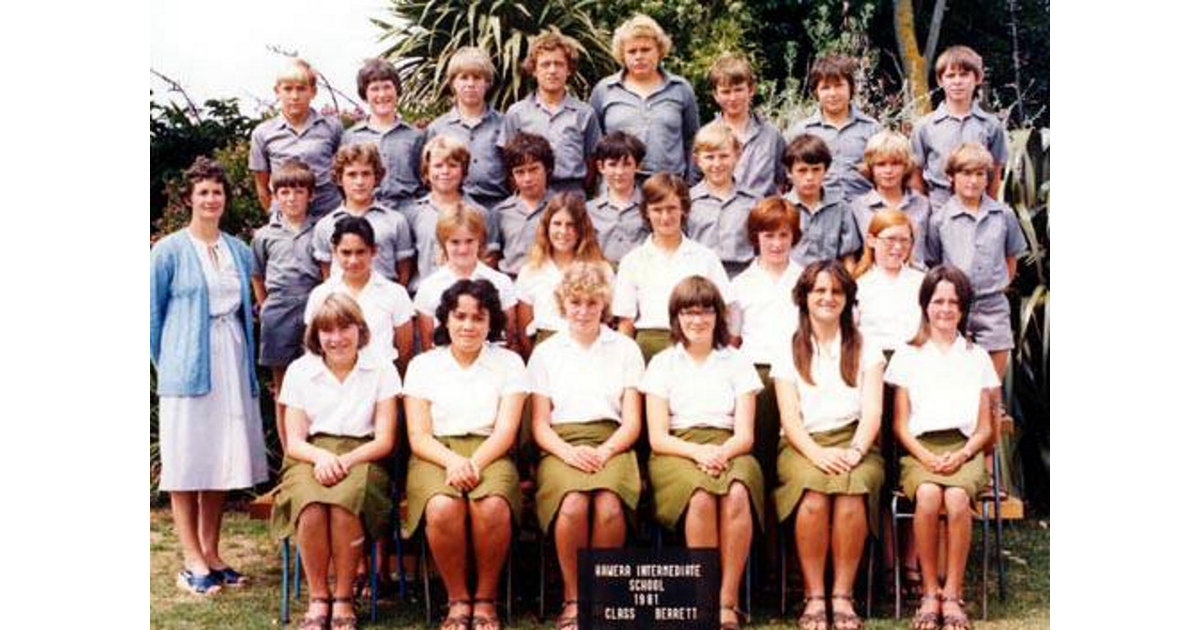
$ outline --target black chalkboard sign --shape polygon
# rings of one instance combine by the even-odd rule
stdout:
[[[650,549],[583,549],[579,550],[578,577],[579,590],[578,621],[580,630],[717,630],[719,618],[720,564],[718,551],[714,549],[665,548],[657,551]]]

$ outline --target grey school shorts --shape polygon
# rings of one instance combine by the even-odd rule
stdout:
[[[1005,293],[993,293],[975,297],[968,317],[967,329],[976,343],[989,352],[1014,349],[1014,341],[1009,303]]]

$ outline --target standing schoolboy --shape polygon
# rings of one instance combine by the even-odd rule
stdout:
[[[517,131],[503,147],[503,156],[514,194],[496,206],[489,217],[493,223],[493,229],[489,230],[500,244],[500,256],[499,269],[515,278],[525,260],[536,235],[538,221],[550,196],[548,180],[554,168],[555,154],[549,142],[541,136]]]
[[[995,176],[993,156],[982,144],[971,142],[954,149],[947,158],[946,171],[950,180],[952,195],[943,206],[935,210],[930,222],[927,244],[930,265],[945,263],[962,270],[969,278],[974,297],[967,318],[967,330],[975,342],[988,351],[999,378],[1003,379],[1009,352],[1014,346],[1009,302],[1005,292],[1016,273],[1017,257],[1027,250],[1026,240],[1012,208],[984,194],[990,178]],[[1000,412],[999,388],[991,395],[995,412]],[[995,419],[1001,413],[993,413]]]
[[[969,47],[959,45],[948,48],[937,58],[935,69],[938,85],[944,92],[945,100],[931,113],[918,120],[912,132],[912,147],[919,167],[913,175],[913,187],[927,195],[935,208],[946,202],[951,195],[949,176],[945,171],[946,158],[953,149],[967,142],[977,142],[986,147],[992,156],[987,194],[995,200],[998,196],[1007,158],[1004,125],[995,115],[984,111],[975,99],[975,89],[985,78],[982,57]]]
[[[421,150],[424,140],[424,133],[403,121],[397,113],[398,94],[400,87],[400,77],[393,65],[383,59],[373,58],[366,61],[357,74],[357,93],[369,105],[369,116],[347,130],[342,139],[342,145],[368,142],[377,145],[387,173],[380,182],[375,194],[376,200],[386,208],[396,211],[406,211],[408,203],[420,194],[421,184],[419,169]]]
[[[751,109],[756,83],[749,61],[741,53],[727,53],[720,56],[707,73],[713,96],[721,110],[715,119],[728,125],[734,132],[742,148],[733,176],[744,189],[761,198],[777,194],[787,180],[782,158],[786,146],[782,135],[776,127]]]
[[[792,190],[784,197],[799,209],[801,224],[801,238],[792,251],[792,259],[803,266],[818,260],[840,258],[849,269],[854,261],[854,253],[861,248],[861,241],[851,210],[841,197],[829,194],[823,183],[832,159],[828,146],[820,137],[810,134],[802,134],[790,142],[785,150],[784,163],[792,184]]]
[[[733,174],[740,155],[741,146],[732,129],[721,121],[715,121],[701,128],[694,141],[695,158],[703,175],[703,180],[690,189],[691,207],[687,229],[688,237],[714,250],[723,263],[727,274],[731,277],[741,272],[754,259],[754,250],[748,238],[746,227],[749,215],[759,197],[745,189]]]
[[[249,169],[254,173],[256,190],[261,207],[269,213],[275,210],[269,184],[271,173],[289,159],[299,159],[311,169],[315,177],[316,185],[308,213],[317,218],[324,216],[338,206],[341,200],[331,175],[333,158],[340,143],[343,131],[342,126],[335,118],[323,116],[310,106],[317,90],[317,75],[308,63],[300,59],[290,59],[277,77],[274,90],[280,104],[280,114],[259,124],[252,132],[249,153]]]
[[[818,57],[809,74],[809,84],[818,101],[819,109],[808,118],[793,125],[786,134],[792,138],[804,133],[819,136],[831,150],[832,162],[826,175],[826,191],[833,195],[840,195],[848,202],[870,190],[871,186],[858,169],[863,157],[867,140],[882,128],[877,120],[865,114],[853,103],[857,62],[849,57],[835,56]]]
[[[272,369],[272,395],[278,396],[287,365],[303,354],[304,312],[309,292],[322,281],[321,269],[313,255],[313,239],[315,220],[307,212],[315,187],[315,178],[311,170],[299,160],[289,160],[271,174],[271,192],[279,207],[279,211],[270,215],[267,224],[256,230],[252,240],[251,284],[260,314],[261,329],[259,363]],[[286,432],[283,424],[285,407],[276,401],[276,421],[278,435],[286,448]]]
[[[338,149],[334,163],[335,178],[343,192],[346,202],[316,223],[314,238],[314,256],[321,265],[323,275],[329,277],[333,260],[331,238],[338,219],[347,216],[364,217],[372,226],[378,251],[374,259],[374,269],[387,279],[405,286],[410,277],[414,253],[410,225],[403,214],[386,208],[375,201],[375,189],[386,173],[378,148],[372,143],[347,144]]]
[[[489,211],[510,194],[506,186],[507,177],[499,141],[504,117],[484,99],[494,80],[495,70],[491,60],[484,51],[476,47],[462,47],[451,56],[447,69],[447,84],[454,103],[450,111],[436,118],[428,127],[426,133],[429,139],[442,135],[453,138],[467,146],[470,155],[469,168],[465,166],[466,178],[463,185],[464,192]]]
[[[872,218],[876,213],[889,208],[901,211],[910,218],[914,244],[910,263],[918,269],[926,269],[925,237],[927,233],[931,209],[929,201],[925,196],[911,189],[910,183],[915,164],[908,139],[898,132],[883,130],[870,138],[865,148],[861,172],[873,186],[871,190],[854,200],[851,205],[861,240],[866,243]]]
[[[598,142],[594,153],[595,167],[603,181],[599,194],[587,203],[586,207],[606,259],[615,265],[630,251],[644,240],[651,233],[642,217],[640,208],[641,193],[636,181],[636,173],[646,152],[646,146],[635,136],[618,131],[604,136]]]
[[[577,66],[580,46],[574,39],[555,32],[544,32],[530,42],[530,50],[521,67],[524,72],[536,80],[537,90],[511,106],[505,115],[503,130],[498,144],[504,145],[517,131],[543,136],[554,148],[555,163],[550,176],[550,187],[553,192],[572,192],[584,199],[584,179],[587,173],[587,161],[600,137],[600,127],[594,110],[588,104],[567,93],[567,85]]]

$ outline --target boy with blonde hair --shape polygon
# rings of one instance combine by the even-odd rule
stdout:
[[[274,90],[279,102],[280,114],[256,126],[252,132],[248,163],[254,175],[257,196],[262,208],[270,214],[278,209],[270,189],[270,175],[290,159],[298,159],[311,169],[315,177],[316,187],[309,206],[309,214],[319,218],[337,207],[341,201],[337,187],[331,176],[333,158],[340,144],[343,131],[342,125],[335,119],[320,114],[310,106],[317,92],[317,74],[306,61],[296,58],[287,61],[277,75]]]
[[[707,124],[699,130],[694,141],[694,156],[704,179],[690,189],[691,209],[687,226],[688,237],[713,250],[721,260],[728,276],[732,277],[743,270],[754,259],[754,250],[749,240],[746,226],[750,212],[761,197],[745,189],[733,174],[741,153],[741,145],[735,133],[727,124],[719,120]]]
[[[725,53],[715,61],[708,72],[708,80],[713,96],[721,110],[715,120],[725,123],[733,130],[742,148],[733,176],[744,189],[760,197],[765,197],[778,194],[781,186],[787,181],[782,162],[785,145],[782,135],[775,126],[751,109],[756,83],[751,65],[745,56],[739,53]]]
[[[851,206],[862,242],[866,242],[871,221],[875,214],[889,208],[900,211],[909,217],[913,230],[914,247],[911,258],[912,264],[919,269],[926,269],[925,261],[927,257],[924,240],[927,233],[931,210],[930,203],[926,197],[910,188],[910,176],[916,168],[909,139],[896,131],[884,130],[871,137],[867,143],[860,172],[874,186],[871,190],[856,199]]]

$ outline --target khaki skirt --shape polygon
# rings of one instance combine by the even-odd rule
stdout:
[[[394,503],[389,495],[389,478],[385,468],[374,462],[353,466],[346,478],[332,486],[324,486],[315,479],[313,464],[286,457],[282,474],[271,512],[271,529],[275,538],[281,540],[294,534],[298,518],[305,507],[312,503],[317,503],[337,506],[361,517],[366,532],[376,540],[387,536]],[[339,455],[349,452],[373,439],[316,434],[309,439],[312,445]]]
[[[987,477],[983,455],[977,454],[965,463],[953,475],[942,475],[934,473],[925,468],[916,457],[906,454],[900,457],[900,484],[903,492],[910,500],[914,500],[917,489],[922,483],[931,483],[944,487],[960,487],[974,500],[987,485]],[[960,449],[967,443],[967,438],[958,430],[952,429],[922,434],[916,438],[923,446],[935,454],[940,454]]]
[[[868,512],[868,523],[873,534],[878,534],[880,495],[885,476],[884,461],[877,446],[873,445],[854,469],[849,472],[832,475],[820,470],[813,462],[798,451],[785,439],[780,439],[777,461],[778,484],[773,493],[778,518],[781,523],[793,514],[806,491],[810,490],[827,495],[864,495]],[[859,422],[855,421],[849,425],[833,430],[811,434],[812,439],[822,447],[849,448]]]
[[[763,474],[758,462],[751,455],[742,455],[734,458],[725,472],[715,478],[699,469],[694,461],[688,458],[669,455],[651,454],[648,464],[649,474],[654,499],[656,518],[661,525],[670,529],[675,529],[693,494],[698,490],[704,490],[718,496],[727,495],[734,481],[743,483],[750,495],[755,521],[759,528],[763,528],[764,502],[764,487]],[[671,431],[672,435],[687,441],[700,444],[722,444],[734,434],[730,430],[707,427],[694,427],[678,431]]]
[[[547,533],[566,495],[571,492],[586,492],[598,490],[609,490],[620,498],[626,509],[627,518],[636,510],[641,490],[641,479],[636,459],[630,449],[613,456],[598,473],[588,473],[573,467],[546,451],[542,451],[536,474],[536,511],[540,527]],[[553,429],[563,440],[572,445],[599,446],[619,428],[620,424],[609,419],[584,423],[569,423],[552,425]]]
[[[670,335],[670,331],[666,329],[638,329],[635,336],[635,340],[643,355],[643,358],[647,365],[656,354],[672,345]]]
[[[496,459],[481,471],[481,481],[476,487],[465,493],[445,483],[445,468],[414,455],[409,458],[406,483],[407,511],[402,528],[402,536],[407,539],[412,537],[421,523],[426,505],[431,498],[438,495],[477,500],[490,496],[500,496],[507,502],[514,519],[519,523],[521,503],[517,468],[510,456],[504,456]],[[434,436],[438,441],[457,454],[466,457],[471,456],[486,439],[486,436]]]

